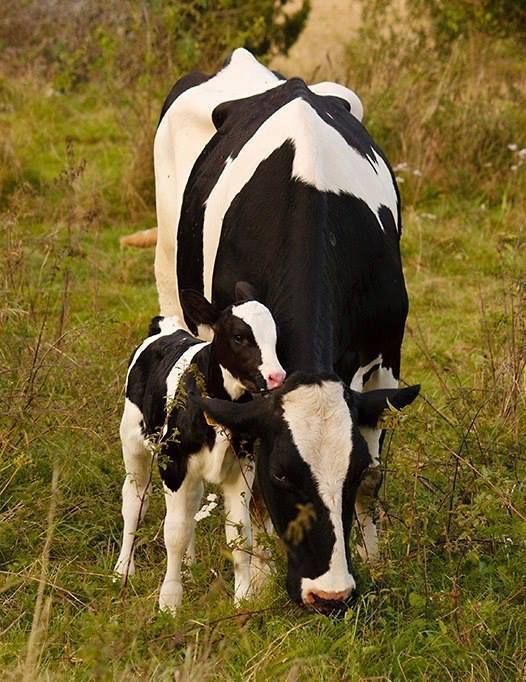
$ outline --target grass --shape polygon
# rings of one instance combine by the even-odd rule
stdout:
[[[2,170],[2,302],[0,310],[0,492],[0,666],[6,679],[114,679],[353,680],[523,680],[526,662],[524,391],[525,387],[524,166],[511,170],[516,155],[506,144],[524,145],[524,87],[515,76],[525,63],[512,43],[475,37],[446,57],[429,50],[427,60],[416,60],[410,46],[368,55],[376,67],[373,80],[366,58],[354,58],[353,84],[365,101],[371,128],[394,162],[408,164],[398,172],[405,201],[404,262],[411,304],[402,370],[404,381],[422,383],[423,396],[388,437],[384,454],[386,474],[382,490],[383,560],[371,570],[354,559],[362,596],[341,622],[310,614],[289,603],[283,586],[284,562],[276,545],[276,574],[264,593],[236,611],[231,603],[232,579],[219,513],[198,524],[197,564],[187,572],[183,605],[175,618],[157,612],[157,594],[163,574],[162,499],[156,477],[152,506],[138,538],[137,572],[125,589],[111,580],[121,534],[120,491],[123,475],[118,437],[123,381],[129,350],[141,339],[156,308],[151,252],[119,250],[118,236],[154,223],[148,154],[156,111],[152,103],[121,109],[97,82],[67,96],[49,94],[44,81],[3,78],[0,118]],[[429,102],[448,92],[447,115]],[[484,116],[476,115],[477,98],[484,100]],[[489,82],[477,91],[481,69]],[[409,103],[400,84],[413,87]],[[400,75],[395,85],[388,79],[393,69]],[[423,61],[433,76],[424,80]]]

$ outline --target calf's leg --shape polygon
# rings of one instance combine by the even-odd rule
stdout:
[[[175,613],[176,609],[181,604],[182,596],[181,567],[185,553],[193,536],[195,525],[195,515],[198,511],[203,492],[203,484],[201,478],[192,477],[188,472],[182,484],[175,493],[164,486],[166,513],[164,525],[164,539],[167,555],[167,567],[165,577],[160,591],[159,600],[160,609]]]
[[[151,477],[153,462],[153,457],[148,448],[141,430],[142,413],[136,405],[127,400],[121,422],[120,432],[124,462],[126,474],[122,490],[122,514],[124,522],[123,536],[121,550],[114,570],[119,575],[124,577],[133,574],[135,570],[134,561],[134,555],[135,535],[139,524],[143,519],[148,507],[151,488]]]
[[[226,513],[225,528],[226,540],[232,552],[235,581],[234,600],[236,604],[248,595],[250,587],[250,573],[252,534],[250,514],[250,502],[254,477],[254,463],[248,458],[244,460],[235,460],[229,474],[222,483]]]

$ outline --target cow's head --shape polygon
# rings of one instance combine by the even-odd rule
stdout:
[[[257,460],[258,479],[275,528],[286,546],[288,562],[287,589],[292,599],[326,613],[344,611],[356,586],[352,571],[349,542],[356,495],[360,481],[371,461],[366,442],[360,433],[358,425],[376,426],[383,411],[389,406],[399,409],[411,403],[418,394],[419,387],[381,390],[360,394],[348,389],[333,375],[319,376],[296,373],[289,377],[282,387],[265,397],[243,404],[195,397],[204,411],[226,427],[260,438]]]
[[[235,399],[247,390],[253,393],[265,392],[281,385],[285,379],[286,374],[276,355],[277,332],[275,322],[268,308],[256,300],[255,292],[249,283],[239,282],[236,286],[235,293],[237,302],[221,311],[201,294],[193,290],[182,290],[181,301],[185,315],[196,325],[207,325],[211,327],[214,335],[212,343],[216,359],[221,367],[225,387],[230,396]]]

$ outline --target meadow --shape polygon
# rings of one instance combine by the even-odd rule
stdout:
[[[112,577],[121,534],[120,495],[124,473],[117,434],[129,351],[142,339],[157,308],[152,251],[120,249],[118,237],[155,224],[151,148],[158,111],[172,81],[194,64],[211,67],[228,47],[248,38],[243,25],[208,52],[193,50],[190,44],[159,72],[154,56],[123,76],[107,63],[122,48],[97,34],[105,61],[45,62],[42,54],[15,52],[0,71],[0,283],[0,667],[3,679],[198,680],[522,680],[526,674],[526,487],[525,483],[526,301],[526,71],[522,38],[473,28],[441,43],[424,28],[410,35],[376,31],[382,14],[371,15],[347,50],[347,80],[365,102],[365,123],[396,169],[404,203],[403,258],[411,305],[402,360],[402,381],[422,384],[422,396],[389,430],[383,454],[384,480],[381,491],[382,550],[380,563],[371,568],[354,558],[361,596],[342,620],[306,612],[289,602],[284,588],[284,557],[278,542],[269,538],[276,560],[274,575],[263,593],[236,610],[232,603],[232,571],[219,508],[197,526],[197,561],[186,573],[184,603],[175,618],[157,611],[157,595],[164,569],[162,534],[163,499],[156,475],[151,508],[137,538],[136,574],[124,587]]]

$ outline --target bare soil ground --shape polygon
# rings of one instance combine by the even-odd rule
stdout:
[[[311,8],[305,29],[290,50],[288,56],[281,55],[274,58],[271,67],[289,76],[297,75],[308,81],[324,79],[330,73],[331,79],[342,80],[345,76],[345,45],[356,33],[361,21],[362,5],[358,0],[311,0]]]

